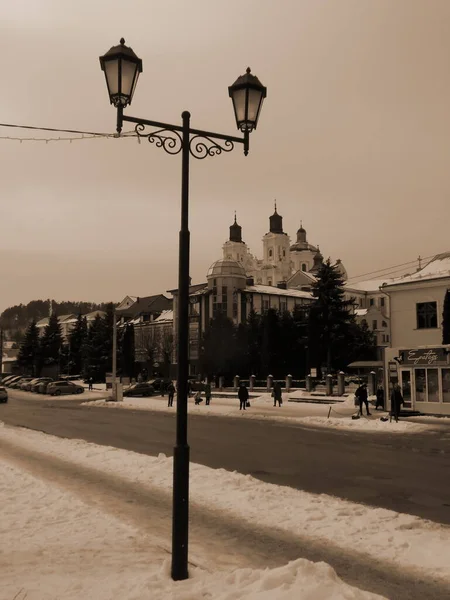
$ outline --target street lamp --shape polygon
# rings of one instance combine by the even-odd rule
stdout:
[[[232,151],[235,143],[243,144],[245,156],[249,150],[249,133],[256,129],[263,101],[266,96],[266,89],[248,68],[245,75],[240,76],[228,90],[232,100],[238,129],[244,134],[242,138],[190,128],[190,112],[182,112],[182,125],[175,125],[123,115],[123,109],[131,103],[138,78],[142,70],[142,62],[122,38],[119,45],[112,48],[99,60],[105,75],[110,101],[117,109],[117,131],[119,136],[124,122],[135,123],[135,134],[173,155],[182,153],[181,226],[179,234],[178,311],[177,327],[178,353],[176,432],[176,444],[174,448],[173,477],[172,563],[171,572],[174,581],[188,578],[188,529],[189,507],[189,446],[187,442],[188,363],[189,324],[188,316],[189,302],[189,269],[190,235],[188,227],[189,192],[189,156],[200,159]],[[147,132],[145,127],[152,127],[153,131]]]

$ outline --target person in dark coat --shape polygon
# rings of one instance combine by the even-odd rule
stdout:
[[[383,411],[384,409],[384,391],[383,386],[379,385],[376,392],[376,405],[375,409],[378,410],[379,406]]]
[[[401,406],[404,402],[404,401],[399,384],[395,384],[391,393],[391,419],[393,415],[397,423],[398,419],[401,408]]]
[[[174,382],[170,382],[167,388],[168,396],[168,407],[172,407],[173,406],[173,402],[175,391],[175,387],[173,383]]]
[[[91,376],[88,381],[88,391],[92,391],[93,389],[93,379]]]
[[[208,381],[206,384],[205,382],[204,388],[206,405],[208,405],[210,404],[211,396],[211,385]]]
[[[246,405],[249,398],[249,394],[247,389],[244,383],[242,381],[238,390],[238,397],[240,401],[240,410],[246,410]]]
[[[368,402],[368,398],[367,385],[368,384],[364,383],[356,390],[355,395],[359,402],[359,413],[362,417],[363,411],[363,403],[365,404],[367,415],[370,416],[371,414],[369,411]]]
[[[274,400],[274,404],[273,406],[275,407],[278,401],[279,406],[281,407],[282,401],[282,390],[281,386],[279,382],[275,382],[273,386],[273,390],[272,395]]]

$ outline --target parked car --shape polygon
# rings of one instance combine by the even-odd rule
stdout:
[[[32,378],[25,377],[21,377],[21,378],[13,383],[8,387],[11,387],[13,389],[21,389],[22,384],[27,383],[25,382],[31,381]]]
[[[31,382],[30,389],[30,391],[35,393],[39,393],[39,389],[42,383],[43,384],[47,384],[53,381],[53,379],[51,378],[40,378],[34,382]]]
[[[164,390],[167,390],[168,385],[171,383],[171,379],[161,378],[157,378],[148,382],[154,389],[156,391],[161,391],[162,386],[164,386]]]
[[[4,377],[3,376],[1,383],[3,384],[1,385],[6,385],[9,381],[18,376],[16,375],[8,375]]]
[[[17,375],[8,380],[8,381],[5,385],[7,386],[5,387],[10,387],[19,380],[22,379],[22,376],[17,376]]]
[[[154,391],[154,387],[146,382],[137,383],[132,385],[122,392],[124,396],[143,396],[147,397],[153,395]]]
[[[8,394],[7,390],[4,386],[0,386],[0,402],[2,403],[6,403],[8,400]]]
[[[30,391],[31,389],[31,385],[39,381],[39,378],[34,378],[29,381],[25,381],[21,383],[20,388],[21,389],[24,391]]]
[[[80,394],[84,392],[84,387],[73,383],[68,381],[57,381],[55,382],[50,382],[47,387],[46,393],[51,395],[72,394]]]
[[[49,384],[54,382],[55,381],[51,378],[43,378],[37,385],[37,393],[42,394],[47,394],[47,389]]]

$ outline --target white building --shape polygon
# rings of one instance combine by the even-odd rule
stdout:
[[[411,275],[405,276],[382,286],[382,291],[389,297],[391,317],[391,348],[386,349],[385,355],[386,381],[394,382],[398,380],[402,388],[406,409],[416,410],[426,414],[443,414],[450,415],[450,370],[449,353],[450,347],[442,344],[442,317],[445,294],[450,287],[450,253],[445,253],[436,256],[422,269]]]
[[[236,217],[230,228],[229,239],[223,244],[223,259],[238,262],[244,269],[247,277],[253,277],[256,285],[276,286],[280,283],[290,281],[297,272],[312,272],[321,264],[323,259],[318,247],[311,244],[307,241],[307,233],[302,224],[297,232],[296,242],[291,244],[289,236],[283,229],[283,217],[278,213],[275,203],[275,209],[269,220],[269,231],[262,237],[262,259],[258,259],[251,253],[249,248],[242,238],[242,228],[237,222]],[[346,280],[347,275],[345,269],[342,264],[342,277]],[[296,287],[294,284],[288,287]]]

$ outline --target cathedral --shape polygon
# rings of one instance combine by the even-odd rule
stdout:
[[[242,238],[242,227],[237,223],[236,214],[234,222],[230,227],[229,239],[223,244],[223,259],[236,261],[243,267],[247,276],[253,279],[255,285],[277,286],[284,285],[288,288],[307,289],[314,280],[314,276],[324,260],[318,246],[311,245],[307,240],[307,234],[301,223],[296,235],[296,242],[292,244],[288,234],[283,231],[283,217],[279,214],[275,202],[275,209],[269,220],[269,231],[262,237],[263,247],[262,259],[258,259],[250,252],[249,248]],[[343,279],[347,280],[347,272],[339,260],[338,263]]]

